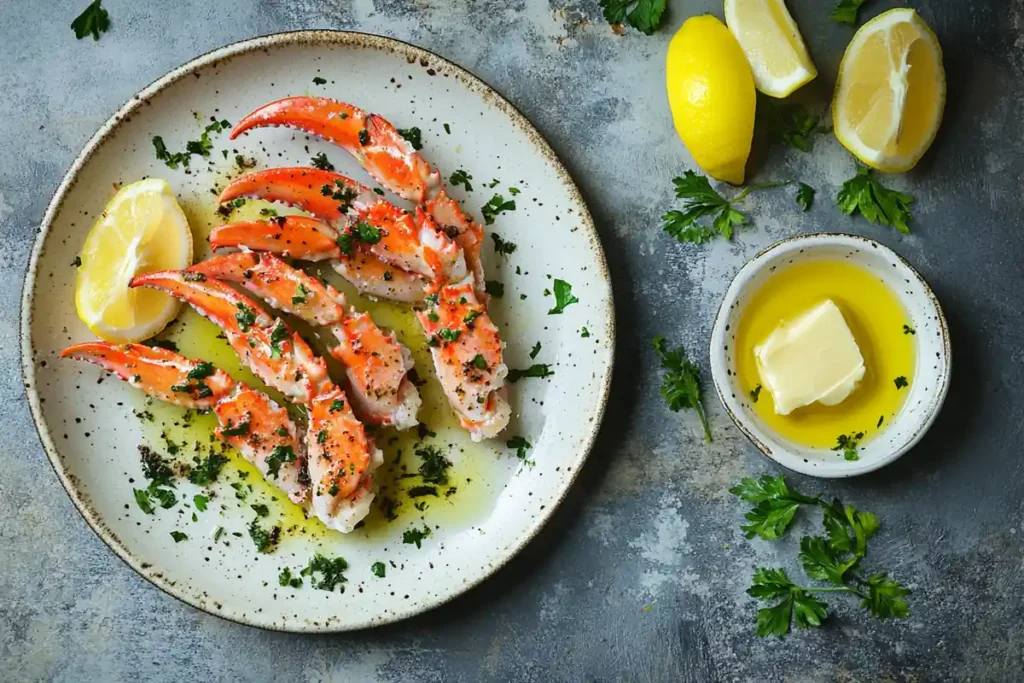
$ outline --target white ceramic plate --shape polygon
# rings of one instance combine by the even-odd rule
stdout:
[[[299,631],[337,631],[371,626],[411,616],[451,599],[490,575],[533,537],[566,493],[593,443],[608,393],[614,345],[612,295],[603,253],[589,213],[570,177],[536,130],[510,104],[469,73],[435,55],[398,41],[363,34],[315,31],[266,36],[219,49],[167,74],[134,97],[96,133],[68,171],[48,207],[30,262],[24,290],[22,323],[23,367],[29,399],[43,445],[63,485],[88,523],[121,558],[164,591],[213,614],[261,627]],[[483,254],[489,277],[505,283],[505,297],[493,300],[492,313],[508,343],[506,361],[513,369],[546,362],[555,373],[551,378],[521,380],[510,389],[514,418],[503,437],[522,435],[533,445],[524,464],[501,438],[473,450],[464,434],[441,417],[429,426],[439,433],[426,441],[447,449],[459,491],[450,499],[429,499],[429,508],[409,514],[409,500],[398,520],[343,535],[327,531],[287,534],[274,555],[258,555],[244,532],[254,515],[248,504],[266,499],[260,486],[240,503],[227,484],[240,482],[231,464],[214,487],[214,502],[192,522],[191,499],[201,489],[187,482],[178,483],[178,506],[146,516],[133,501],[133,487],[144,488],[137,446],[154,428],[132,414],[144,408],[140,393],[84,363],[58,360],[59,351],[70,343],[93,338],[77,317],[73,305],[74,261],[88,229],[117,184],[155,175],[167,179],[185,207],[195,232],[204,233],[214,222],[212,189],[236,174],[234,154],[255,157],[260,166],[308,165],[312,155],[324,151],[341,172],[366,182],[370,180],[348,155],[327,143],[282,129],[259,130],[234,142],[214,133],[210,158],[193,157],[192,171],[171,170],[155,158],[151,137],[159,134],[173,152],[198,136],[211,117],[235,122],[245,113],[276,98],[307,93],[336,97],[385,116],[401,128],[417,126],[423,130],[424,155],[447,176],[460,167],[473,175],[474,192],[453,191],[474,214],[495,192],[511,198],[508,187],[518,187],[517,210],[500,214],[492,228],[519,247],[510,257],[497,260],[488,238]],[[345,592],[279,587],[280,568],[301,569],[315,552],[347,559]],[[552,277],[567,280],[580,300],[561,315],[550,315]],[[403,542],[403,531],[428,525],[433,533],[418,547]],[[375,309],[388,325],[401,318],[396,307]],[[369,567],[380,560],[388,565],[385,578],[374,577]],[[396,446],[386,434],[377,440],[391,457]],[[404,342],[421,347],[413,332],[404,329]],[[270,525],[285,509],[272,501]],[[190,538],[177,544],[170,535],[177,529]],[[543,348],[534,360],[528,355],[537,341]],[[287,528],[297,515],[281,519]]]
[[[837,234],[815,234],[785,240],[767,248],[744,265],[729,287],[715,321],[710,350],[712,373],[717,392],[732,419],[760,451],[783,466],[806,475],[828,478],[849,477],[873,471],[895,460],[918,442],[937,417],[948,390],[951,366],[951,352],[946,322],[938,302],[927,283],[908,263],[891,250],[875,241],[856,236]],[[907,397],[900,412],[888,427],[858,449],[859,460],[847,461],[831,450],[809,448],[781,438],[765,425],[752,408],[747,390],[737,385],[735,332],[750,296],[777,272],[793,264],[817,259],[847,260],[877,275],[898,297],[916,329],[916,367]]]

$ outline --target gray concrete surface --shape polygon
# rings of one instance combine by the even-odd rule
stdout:
[[[732,243],[690,248],[675,244],[658,230],[658,217],[672,202],[671,179],[692,163],[672,129],[663,91],[663,54],[672,32],[692,13],[722,10],[717,1],[671,0],[667,26],[654,37],[612,35],[594,0],[354,0],[298,0],[293,2],[106,0],[114,26],[99,42],[76,41],[68,25],[87,1],[5,2],[0,23],[0,233],[0,398],[0,680],[9,681],[858,681],[1021,680],[1024,676],[1024,454],[1023,286],[1024,166],[1024,1],[912,1],[941,37],[950,85],[945,119],[934,148],[916,170],[890,181],[917,196],[913,236],[840,215],[831,199],[855,165],[831,136],[818,139],[812,154],[760,146],[754,179],[797,178],[819,188],[815,208],[801,215],[787,190],[763,193],[747,203],[755,226]],[[28,253],[47,200],[73,157],[96,128],[140,87],[201,52],[259,34],[307,27],[353,29],[396,36],[437,52],[473,71],[513,101],[547,137],[577,179],[597,220],[613,270],[620,334],[612,401],[597,449],[554,521],[518,558],[478,589],[443,608],[399,625],[348,635],[313,637],[263,632],[207,616],[159,592],[121,563],[83,523],[59,485],[35,437],[18,370],[18,299]],[[753,637],[754,602],[744,594],[754,564],[793,564],[793,545],[744,541],[738,531],[743,508],[725,489],[744,474],[782,471],[756,454],[732,426],[715,400],[707,400],[717,441],[703,445],[693,416],[669,414],[657,393],[656,361],[648,343],[657,332],[703,350],[718,300],[741,261],[777,238],[821,229],[849,231],[879,239],[910,260],[934,286],[951,323],[955,362],[952,389],[939,423],[913,452],[879,474],[834,484],[790,476],[802,489],[838,494],[879,515],[884,528],[872,545],[871,562],[913,585],[912,617],[897,623],[868,621],[852,603],[842,602],[827,627],[779,641]],[[802,96],[824,108],[850,29],[829,22],[824,0],[790,0],[822,76]],[[887,0],[868,2],[866,17],[893,5]]]

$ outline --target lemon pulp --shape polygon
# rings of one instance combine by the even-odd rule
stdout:
[[[860,28],[848,47],[841,64],[833,104],[834,127],[837,138],[862,162],[883,172],[902,172],[912,168],[932,143],[941,121],[945,101],[946,89],[941,47],[934,33],[912,9],[896,9],[882,14]]]
[[[81,263],[76,276],[75,302],[79,317],[98,337],[115,342],[130,342],[147,338],[159,332],[178,312],[179,304],[171,295],[148,288],[130,289],[129,282],[136,274],[167,269],[182,269],[192,264],[192,239],[186,218],[165,180],[147,179],[122,187],[109,202],[86,238],[80,254]]]
[[[885,429],[899,412],[909,393],[909,388],[897,388],[894,378],[903,377],[912,385],[916,358],[916,337],[903,327],[915,327],[897,297],[881,279],[866,269],[847,262],[823,259],[792,265],[778,271],[753,294],[740,317],[735,340],[736,364],[739,383],[754,411],[765,425],[780,436],[803,446],[825,448],[835,447],[838,435],[864,432],[864,442]],[[761,384],[753,349],[765,340],[782,320],[790,320],[826,299],[831,299],[839,306],[864,358],[867,373],[852,394],[837,406],[824,406],[816,403],[796,410],[788,415],[776,415],[770,391],[759,390],[756,403],[749,394]]]

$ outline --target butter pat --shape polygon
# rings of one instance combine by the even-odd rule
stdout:
[[[771,392],[776,414],[786,415],[799,408],[817,402],[828,406],[837,405],[848,397],[865,374],[865,366],[862,354],[840,310],[832,300],[826,300],[789,322],[782,322],[754,351],[762,384]]]

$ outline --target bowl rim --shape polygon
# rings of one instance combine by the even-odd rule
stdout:
[[[239,40],[208,50],[167,71],[134,94],[102,123],[71,162],[50,198],[33,241],[22,284],[20,320],[20,358],[23,383],[37,437],[58,480],[82,519],[103,543],[134,572],[166,594],[198,610],[224,620],[264,630],[297,633],[336,633],[374,628],[409,619],[455,600],[490,578],[534,540],[566,498],[595,445],[607,407],[614,367],[617,337],[614,294],[604,248],[592,216],[579,188],[555,151],[532,122],[505,97],[472,72],[453,61],[423,47],[393,37],[352,30],[306,29],[264,34]],[[179,590],[154,567],[146,566],[130,551],[79,496],[77,486],[65,470],[44,415],[36,383],[32,329],[32,307],[39,264],[54,221],[85,164],[123,121],[157,94],[199,70],[249,53],[305,44],[355,47],[388,51],[441,64],[482,93],[531,138],[538,151],[548,159],[578,205],[581,224],[597,248],[598,263],[608,302],[608,311],[604,322],[609,335],[606,344],[608,361],[603,370],[593,421],[557,498],[542,511],[516,540],[501,549],[491,565],[450,593],[427,600],[410,609],[391,612],[384,618],[363,620],[343,627],[306,622],[260,623],[247,616],[214,609],[188,593]]]
[[[709,358],[716,392],[724,408],[736,426],[761,453],[773,461],[793,471],[810,476],[829,479],[853,477],[871,472],[892,463],[917,444],[936,420],[948,393],[951,374],[952,355],[947,322],[938,299],[925,279],[909,262],[889,247],[872,239],[853,234],[819,232],[783,239],[761,250],[740,268],[727,289],[715,317],[709,348]],[[926,295],[935,316],[941,339],[941,382],[918,424],[914,426],[912,436],[889,454],[869,460],[847,461],[843,460],[824,470],[791,453],[769,433],[753,424],[745,414],[734,394],[725,361],[725,342],[730,308],[736,303],[742,290],[753,277],[767,267],[773,257],[793,251],[838,245],[859,248],[870,247],[886,255],[901,267],[906,275],[914,277]]]

